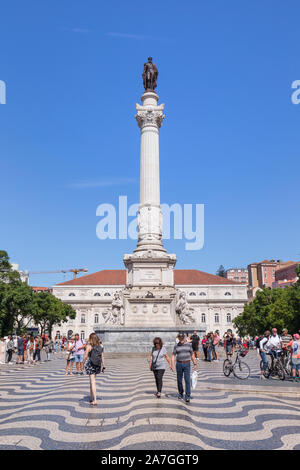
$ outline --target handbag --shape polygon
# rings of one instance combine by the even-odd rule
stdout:
[[[154,362],[152,361],[151,367],[151,371],[157,370],[155,368],[159,355],[161,351],[161,349],[160,349]]]

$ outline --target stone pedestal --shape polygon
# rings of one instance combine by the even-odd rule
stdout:
[[[132,327],[112,328],[106,327],[95,331],[102,341],[105,346],[105,351],[108,352],[126,353],[131,352],[133,353],[142,352],[149,354],[153,345],[153,339],[160,336],[170,356],[171,355],[175,344],[175,340],[178,333],[178,328],[174,327]],[[195,328],[199,334],[205,333],[205,329],[200,325],[195,325]],[[184,327],[180,328],[180,330],[186,333],[191,332],[191,329]]]

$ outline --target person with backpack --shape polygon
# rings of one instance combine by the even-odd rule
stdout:
[[[96,384],[95,377],[102,371],[103,373],[105,369],[104,362],[104,349],[100,341],[99,337],[95,333],[91,333],[86,348],[83,359],[83,364],[85,364],[85,368],[86,372],[90,379],[90,405],[97,406]]]
[[[166,349],[163,345],[163,343],[160,337],[156,337],[153,341],[154,346],[151,353],[150,360],[150,369],[153,373],[155,378],[157,391],[156,396],[157,398],[161,398],[161,394],[163,382],[163,376],[165,372],[166,367],[165,358],[171,368],[171,362]]]

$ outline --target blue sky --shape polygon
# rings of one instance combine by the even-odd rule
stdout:
[[[37,0],[12,0],[1,5],[0,54],[0,77],[7,85],[7,103],[0,106],[0,145],[1,167],[0,204],[1,224],[0,245],[21,268],[35,271],[87,267],[90,273],[103,269],[123,269],[122,256],[135,248],[133,240],[101,241],[96,237],[96,207],[101,203],[117,204],[119,195],[127,195],[129,204],[139,201],[139,130],[134,119],[135,105],[143,92],[141,74],[144,61],[151,54],[159,70],[158,93],[165,106],[166,117],[160,133],[161,203],[205,203],[205,245],[201,251],[184,251],[184,240],[167,241],[164,246],[178,257],[177,268],[194,268],[214,273],[221,263],[227,268],[243,266],[267,258],[300,259],[299,182],[300,165],[299,152],[300,106],[291,103],[292,82],[300,78],[299,46],[300,40],[298,1],[255,0],[250,2],[235,0],[142,1],[56,0],[44,2]],[[49,285],[69,279],[70,275],[32,275],[31,285]]]

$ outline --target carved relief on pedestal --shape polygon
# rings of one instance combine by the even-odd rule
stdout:
[[[158,304],[154,304],[152,309],[152,313],[155,314],[157,314],[159,310],[158,306],[156,305]]]
[[[110,324],[118,326],[121,326],[125,324],[125,313],[122,296],[121,292],[116,291],[114,295],[110,308],[102,312],[105,322],[105,324]]]
[[[186,299],[186,294],[182,290],[179,294],[179,296],[175,309],[175,311],[181,324],[190,324],[195,322],[194,315],[193,317],[194,309],[190,307],[189,307],[188,303]]]

